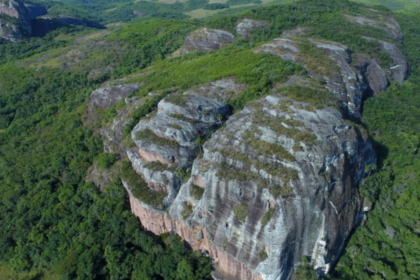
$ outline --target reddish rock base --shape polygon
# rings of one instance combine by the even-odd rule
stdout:
[[[129,197],[132,213],[139,218],[142,224],[145,229],[152,232],[157,235],[165,233],[175,233],[178,235],[191,246],[194,250],[207,251],[214,261],[217,273],[217,277],[221,277],[228,280],[242,279],[245,280],[258,280],[263,279],[259,276],[254,276],[251,270],[244,264],[240,262],[231,255],[227,254],[222,248],[218,248],[209,241],[207,237],[206,229],[200,225],[195,228],[188,227],[184,222],[177,219],[171,219],[166,212],[147,208],[145,207],[129,193]]]

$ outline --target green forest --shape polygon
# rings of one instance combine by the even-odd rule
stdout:
[[[253,7],[239,13],[230,12],[202,20],[187,19],[185,12],[203,8],[220,10],[236,5],[260,2],[244,0],[228,0],[225,6],[210,5],[206,0],[172,4],[139,1],[136,8],[148,11],[149,17],[134,19],[131,3],[127,1],[74,1],[42,2],[57,14],[68,12],[94,19],[103,24],[114,22],[122,18],[129,23],[104,30],[76,26],[58,29],[43,36],[16,43],[0,42],[0,279],[211,279],[212,261],[200,252],[194,252],[175,235],[155,236],[141,229],[140,222],[131,214],[127,196],[118,175],[103,191],[85,179],[93,164],[104,170],[118,167],[115,157],[103,154],[103,144],[94,126],[85,123],[87,104],[91,92],[109,79],[119,79],[134,74],[148,74],[135,81],[147,81],[147,87],[134,93],[142,97],[151,91],[162,92],[157,97],[151,98],[133,114],[133,121],[126,126],[126,133],[143,117],[155,109],[157,102],[169,92],[163,90],[175,86],[185,89],[223,77],[232,77],[249,86],[245,93],[227,101],[236,112],[251,101],[267,95],[275,83],[285,81],[289,75],[304,73],[304,69],[295,64],[264,54],[254,55],[250,49],[274,38],[287,29],[309,24],[313,27],[307,35],[343,43],[355,50],[369,51],[374,46],[358,39],[361,35],[391,39],[386,33],[369,27],[361,29],[347,23],[340,15],[344,11],[353,14],[368,14],[360,5],[343,0],[330,1],[304,0],[288,4],[257,8]],[[420,271],[420,13],[414,1],[394,1],[360,1],[367,4],[385,5],[389,8],[374,6],[391,15],[393,9],[404,34],[403,43],[411,71],[410,77],[401,85],[393,84],[383,93],[367,100],[363,108],[362,124],[373,138],[378,157],[377,169],[359,185],[361,195],[374,203],[366,222],[353,233],[337,265],[327,279],[420,279]],[[189,54],[181,57],[166,59],[181,46],[187,34],[201,26],[221,28],[235,33],[234,26],[238,19],[246,18],[273,19],[269,29],[255,30],[250,41],[240,40],[217,52]],[[78,50],[84,54],[80,62],[68,55],[70,50]],[[112,120],[114,107],[105,112],[101,125]],[[92,76],[92,71],[110,65],[112,70]],[[314,273],[300,273],[301,279],[312,279]],[[146,73],[151,65],[155,73]],[[311,48],[304,55],[312,56]]]
[[[360,187],[361,194],[374,202],[374,209],[368,215],[368,219],[365,225],[356,230],[349,242],[332,278],[349,279],[418,279],[420,274],[420,219],[420,158],[419,154],[420,142],[420,34],[418,29],[420,22],[420,12],[398,14],[398,19],[405,33],[404,43],[411,63],[411,77],[401,85],[393,85],[384,93],[368,100],[365,105],[363,121],[375,143],[378,159],[378,171],[363,182]],[[387,277],[382,276],[386,273]]]

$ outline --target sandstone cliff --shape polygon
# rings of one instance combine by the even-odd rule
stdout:
[[[26,8],[23,3],[19,0],[0,0],[0,38],[5,40],[14,42],[26,36],[31,36],[32,32],[31,18]]]
[[[253,48],[253,53],[268,53],[301,66],[306,71],[305,75],[290,76],[288,81],[274,85],[266,96],[248,103],[244,108],[233,114],[227,104],[232,96],[238,96],[247,90],[247,86],[228,78],[201,85],[186,91],[175,89],[158,103],[157,110],[141,119],[131,132],[129,144],[121,141],[122,127],[128,122],[130,110],[142,103],[142,99],[126,100],[127,108],[119,111],[111,126],[104,129],[108,149],[125,153],[136,175],[121,179],[129,195],[132,211],[140,220],[144,228],[156,234],[177,233],[195,249],[205,251],[215,260],[215,278],[226,279],[291,279],[295,268],[305,259],[321,275],[328,272],[336,262],[351,231],[361,221],[367,209],[358,194],[357,185],[377,159],[371,141],[360,123],[364,99],[382,92],[393,82],[401,83],[408,74],[408,65],[396,41],[388,41],[367,37],[359,38],[376,45],[379,51],[388,55],[390,65],[386,65],[376,53],[355,52],[342,43],[306,36],[304,27],[293,30],[288,30],[272,41],[263,43]],[[216,50],[224,44],[233,42],[235,36],[222,30],[199,29],[185,40],[184,50]],[[390,28],[391,37],[397,40],[403,36],[392,18],[389,26],[377,28]],[[348,20],[355,24],[377,24],[366,19],[347,16]],[[252,20],[246,19],[237,31],[247,38],[246,28]],[[266,23],[256,21],[259,28],[264,28]],[[111,96],[104,104],[116,102]],[[95,92],[92,100],[97,100]]]
[[[218,270],[228,279],[251,279],[259,275],[264,279],[288,278],[293,271],[293,264],[298,263],[303,255],[311,258],[314,267],[327,270],[332,257],[339,255],[343,242],[356,222],[362,207],[354,187],[363,176],[365,166],[375,162],[375,154],[365,133],[345,120],[336,108],[319,108],[308,102],[301,102],[286,98],[279,92],[249,106],[230,118],[223,129],[218,130],[203,147],[203,155],[194,161],[191,174],[187,182],[181,185],[179,180],[173,180],[173,173],[169,176],[169,170],[160,173],[144,169],[144,161],[164,161],[168,154],[163,145],[154,149],[160,156],[151,156],[142,150],[137,153],[132,151],[127,152],[134,168],[147,182],[167,186],[167,211],[157,210],[132,196],[130,200],[133,212],[140,218],[145,228],[155,233],[176,232],[196,249],[208,251],[215,259]],[[176,155],[168,157],[177,161]]]

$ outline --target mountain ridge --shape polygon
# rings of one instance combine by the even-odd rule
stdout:
[[[339,1],[329,3],[311,1],[260,9],[205,21],[145,19],[127,24],[116,24],[100,31],[76,27],[55,30],[44,37],[1,44],[0,71],[0,223],[0,274],[10,278],[69,279],[109,278],[114,279],[210,279],[211,264],[205,256],[210,252],[216,262],[215,277],[252,277],[313,279],[329,270],[327,277],[337,279],[416,278],[418,190],[416,183],[418,160],[418,63],[417,16],[396,14],[403,32],[389,32],[387,24],[377,24],[387,18],[395,25],[390,11]],[[213,51],[194,51],[181,56],[179,51],[188,35],[204,27],[231,33],[236,39]],[[252,20],[267,23],[242,34],[238,24]],[[362,223],[343,250],[340,245],[358,220]],[[194,247],[210,250],[202,253],[184,246],[174,233],[178,233]],[[130,212],[129,199],[144,226]],[[145,227],[156,233],[169,232],[160,236],[152,235]],[[127,149],[134,164],[127,160]]]

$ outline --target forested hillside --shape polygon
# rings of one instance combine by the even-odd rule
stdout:
[[[0,43],[0,276],[13,279],[211,279],[212,261],[199,252],[194,252],[175,235],[155,236],[141,229],[140,223],[130,212],[127,195],[120,181],[121,158],[117,155],[104,153],[98,129],[110,123],[123,102],[100,112],[94,122],[86,118],[87,105],[92,91],[107,83],[121,79],[148,84],[129,97],[146,98],[146,102],[133,113],[133,121],[126,126],[126,136],[139,120],[154,110],[158,101],[171,92],[165,89],[173,87],[183,90],[221,78],[232,77],[249,87],[243,94],[235,96],[228,103],[234,111],[241,110],[248,103],[267,95],[276,84],[286,81],[289,75],[306,75],[305,69],[296,64],[265,54],[255,55],[251,50],[297,26],[311,26],[306,35],[342,43],[354,50],[374,54],[386,66],[390,61],[389,55],[378,51],[378,46],[359,39],[360,35],[384,38],[404,47],[411,69],[410,78],[400,85],[394,83],[384,92],[368,99],[364,104],[362,123],[374,140],[379,159],[376,166],[360,186],[361,195],[374,203],[364,224],[353,233],[341,258],[329,278],[334,279],[416,279],[420,277],[418,261],[420,257],[419,155],[420,139],[420,13],[416,11],[395,14],[405,35],[401,44],[382,30],[370,27],[358,28],[340,16],[344,9],[348,13],[369,16],[367,8],[345,1],[317,1],[309,0],[275,7],[254,9],[243,14],[209,18],[206,22],[186,19],[185,12],[201,9],[218,10],[224,6],[209,6],[208,1],[190,1],[173,5],[157,2],[140,2],[84,1],[83,8],[78,10],[79,1],[50,2],[52,14],[71,13],[94,19],[104,24],[119,21],[128,21],[137,16],[133,11],[146,12],[155,19],[142,18],[124,25],[111,26],[102,30],[80,27],[63,28],[39,37],[16,43]],[[253,31],[250,41],[239,40],[227,47],[207,54],[200,52],[172,58],[190,32],[200,27],[222,28],[235,34],[235,23],[246,16],[261,20],[274,19],[269,28]],[[100,189],[86,178],[93,168],[109,174],[109,185]],[[319,62],[318,51],[307,44],[303,54],[315,65]],[[309,99],[319,105],[311,92],[301,93],[289,92],[290,96]],[[256,1],[230,1],[223,3],[230,6],[248,4]],[[301,270],[301,279],[314,277],[312,271]],[[414,7],[396,2],[395,9]],[[331,102],[330,96],[322,96],[322,102]],[[384,13],[392,15],[388,9],[376,7]],[[160,93],[149,98],[150,91]]]
[[[130,213],[125,192],[117,178],[102,193],[94,184],[86,182],[87,171],[93,162],[101,160],[102,142],[94,132],[83,126],[82,119],[90,92],[111,75],[117,77],[147,66],[153,61],[174,50],[181,42],[178,37],[172,42],[172,27],[182,34],[183,26],[168,22],[167,33],[155,33],[165,25],[160,24],[147,23],[143,32],[138,34],[139,40],[118,40],[120,49],[124,45],[126,51],[119,57],[111,57],[115,49],[113,38],[109,39],[106,47],[96,45],[90,41],[85,44],[75,42],[73,38],[85,38],[78,30],[61,30],[42,38],[34,38],[27,42],[0,45],[3,60],[0,69],[0,109],[1,113],[0,142],[1,233],[0,248],[0,275],[7,278],[30,279],[94,279],[106,276],[115,279],[134,277],[138,279],[187,279],[195,274],[199,279],[208,279],[212,262],[198,253],[194,253],[176,237],[155,237],[141,230],[139,222]],[[83,48],[85,63],[68,63],[65,56],[60,57],[53,63],[42,64],[45,53],[61,55],[72,51],[75,44]],[[93,67],[100,67],[104,64],[114,66],[112,75],[106,72],[100,77],[87,77]],[[94,30],[86,30],[88,36]],[[30,56],[28,60],[16,60]]]
[[[291,2],[291,0],[218,0],[219,1],[199,0],[176,1],[170,0],[146,1],[120,0],[122,1],[108,0],[70,0],[56,1],[32,0],[31,3],[44,6],[48,11],[48,15],[55,17],[61,15],[72,16],[106,25],[107,24],[117,22],[127,22],[134,19],[141,20],[153,18],[204,18],[222,12],[227,12],[231,13],[240,10],[249,9],[256,6],[277,4]]]

